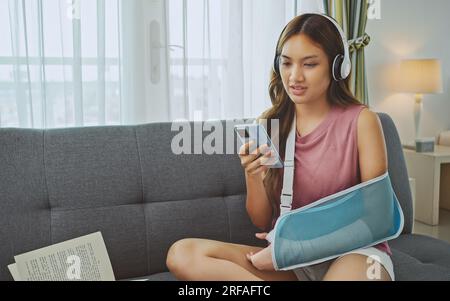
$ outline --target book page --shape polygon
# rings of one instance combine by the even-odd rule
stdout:
[[[15,263],[13,264],[8,265],[8,268],[15,282],[16,281],[21,281],[22,279],[20,277],[17,267],[17,266]]]
[[[19,255],[15,257],[17,269],[20,279],[27,281],[111,281],[115,280],[110,260],[102,236],[100,232],[87,235]]]

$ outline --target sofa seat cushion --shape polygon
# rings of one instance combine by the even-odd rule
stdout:
[[[423,263],[435,264],[441,266],[445,267],[450,268],[450,243],[445,241],[436,239],[432,237],[416,234],[410,234],[406,235],[402,235],[396,239],[388,242],[390,246],[417,259]]]
[[[450,243],[427,236],[415,234],[409,234],[407,235],[402,235],[398,238],[389,242],[393,253],[392,259],[394,264],[394,271],[396,276],[396,280],[450,280]]]

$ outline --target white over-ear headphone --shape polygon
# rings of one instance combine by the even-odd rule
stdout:
[[[348,77],[351,71],[351,61],[349,53],[349,48],[347,40],[343,31],[339,24],[332,18],[327,15],[321,14],[315,14],[320,15],[328,19],[334,24],[341,36],[341,39],[343,43],[344,55],[340,54],[335,57],[332,68],[333,72],[333,78],[337,81],[345,79]]]
[[[347,40],[343,31],[339,24],[332,18],[327,15],[316,13],[308,13],[306,14],[318,15],[327,18],[337,29],[341,37],[342,42],[344,50],[344,54],[338,54],[334,59],[332,67],[332,74],[335,81],[345,80],[350,75],[351,69],[351,61],[349,53],[349,46]],[[279,73],[279,56],[278,52],[275,57],[274,68],[277,73]],[[284,32],[287,26],[283,29],[282,33]],[[278,50],[278,44],[277,47]]]

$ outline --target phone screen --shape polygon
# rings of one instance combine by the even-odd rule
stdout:
[[[251,153],[255,150],[262,145],[267,144],[271,150],[275,155],[274,160],[275,164],[271,165],[272,168],[279,168],[283,166],[282,162],[277,151],[275,147],[273,147],[272,142],[265,130],[261,125],[257,125],[251,124],[253,125],[241,125],[234,127],[240,139],[243,144],[247,143],[251,140],[255,142],[255,145],[250,146],[249,153]]]
[[[240,136],[245,139],[250,138],[250,136],[247,128],[243,129],[238,129],[237,131]]]

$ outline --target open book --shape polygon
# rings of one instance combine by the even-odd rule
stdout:
[[[14,257],[15,263],[7,266],[15,281],[114,281],[115,279],[110,261],[103,238],[100,232],[91,234],[70,240],[32,251]]]

